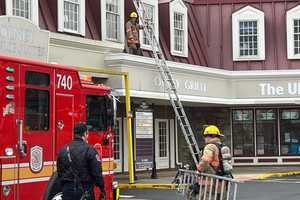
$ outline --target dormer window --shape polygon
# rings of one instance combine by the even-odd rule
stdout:
[[[187,13],[187,9],[185,5],[182,1],[183,0],[175,0],[170,3],[170,35],[171,53],[172,55],[186,57],[188,56],[188,34]]]
[[[25,18],[31,21],[35,24],[38,25],[38,0],[6,0],[6,14],[9,15],[21,17]]]
[[[233,56],[233,60],[236,61],[259,60],[265,60],[265,44],[264,13],[257,9],[250,6],[247,6],[232,14],[232,38]]]
[[[152,31],[155,35],[157,40],[159,41],[159,34],[158,28],[159,30],[158,22],[159,24],[158,17],[158,0],[144,0],[144,17],[148,23],[149,24],[153,24],[153,26],[154,30]],[[140,37],[141,47],[148,50],[152,50],[152,48],[149,41],[146,36],[146,34],[142,29],[140,32]],[[150,33],[151,35],[151,32]]]
[[[76,34],[85,35],[85,0],[58,0],[58,31],[65,32],[73,33]]]
[[[124,40],[123,32],[124,28],[124,0],[101,0],[101,4],[102,34],[102,39],[105,40],[116,42],[123,42]]]
[[[286,25],[287,23],[287,49],[288,59],[300,59],[300,6],[296,6],[296,7],[288,11],[286,17],[287,15],[286,21],[287,19]]]

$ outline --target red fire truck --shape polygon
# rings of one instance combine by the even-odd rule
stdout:
[[[61,147],[72,140],[72,129],[74,124],[78,122],[85,122],[89,128],[89,141],[98,151],[102,158],[103,173],[105,182],[107,200],[113,200],[113,171],[115,167],[113,156],[113,131],[114,117],[113,98],[110,97],[111,89],[103,85],[96,85],[81,81],[77,69],[66,66],[55,65],[6,56],[0,56],[0,190],[0,200],[17,200],[60,199],[60,188],[57,181],[56,168],[56,158]]]

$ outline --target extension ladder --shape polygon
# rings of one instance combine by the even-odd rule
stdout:
[[[188,144],[192,157],[196,165],[198,164],[198,158],[200,154],[200,151],[194,135],[191,127],[178,94],[176,86],[171,71],[167,65],[165,57],[160,46],[159,42],[156,37],[154,31],[154,24],[149,21],[148,15],[145,11],[145,6],[142,0],[133,0],[134,5],[138,13],[139,19],[143,27],[143,29],[147,39],[151,45],[154,58],[162,79],[167,89],[168,95],[173,108],[185,138]]]

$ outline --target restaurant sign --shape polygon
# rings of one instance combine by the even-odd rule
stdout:
[[[0,54],[21,57],[29,59],[38,60],[48,62],[49,35],[48,31],[41,30],[34,24],[29,20],[20,17],[10,16],[0,16]]]

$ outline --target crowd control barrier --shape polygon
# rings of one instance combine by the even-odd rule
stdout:
[[[177,189],[183,195],[185,200],[237,200],[237,195],[238,185],[243,182],[226,177],[209,174],[204,173],[200,173],[196,171],[187,170],[183,169],[179,169],[178,173],[174,181],[178,185]]]

